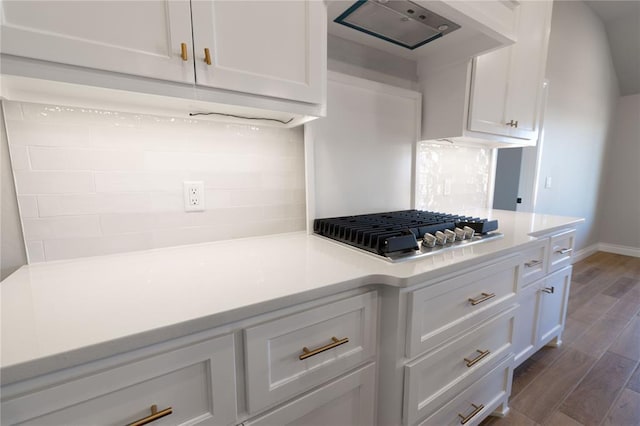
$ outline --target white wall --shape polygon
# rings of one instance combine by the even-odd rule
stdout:
[[[0,104],[0,184],[1,188],[0,209],[0,281],[4,279],[18,268],[27,263],[25,248],[20,221],[12,172],[5,129],[4,118],[2,112],[2,104]]]
[[[305,230],[304,150],[302,128],[284,129],[246,124],[229,124],[213,121],[165,117],[53,105],[6,102],[5,112],[10,152],[30,262],[71,258],[300,230]],[[206,212],[185,213],[183,203],[183,184],[185,180],[204,180]]]
[[[604,26],[590,8],[580,1],[556,1],[554,3],[547,72],[550,83],[546,114],[542,156],[540,165],[539,188],[536,211],[543,213],[584,217],[587,221],[578,228],[576,244],[578,250],[599,242],[597,216],[600,200],[600,187],[603,174],[603,155],[607,146],[607,139],[619,92]],[[552,188],[544,189],[544,181],[546,177],[552,177]]]
[[[601,206],[600,231],[600,242],[635,250],[636,255],[640,254],[640,94],[620,97],[618,101],[611,142],[607,149],[604,185]]]

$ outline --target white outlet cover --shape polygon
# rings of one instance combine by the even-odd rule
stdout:
[[[185,211],[190,212],[205,211],[205,196],[204,185],[203,181],[183,181],[184,191],[184,207]]]

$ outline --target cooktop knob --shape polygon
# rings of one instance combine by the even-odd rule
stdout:
[[[473,238],[475,231],[474,229],[468,226],[466,226],[462,229],[465,231],[465,236],[468,240],[469,239]]]
[[[436,244],[440,245],[444,245],[447,243],[448,239],[447,235],[440,231],[436,231],[435,235],[436,239]]]
[[[423,237],[423,241],[422,245],[426,247],[435,247],[437,239],[435,236],[429,233],[425,233]]]
[[[445,229],[444,232],[444,233],[447,237],[447,241],[449,242],[453,242],[455,241],[457,237],[455,232],[449,229]]]
[[[466,237],[466,232],[462,229],[458,227],[457,226],[454,230],[456,237],[457,240],[464,240]]]

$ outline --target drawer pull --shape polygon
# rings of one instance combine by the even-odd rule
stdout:
[[[474,408],[474,410],[467,416],[462,415],[464,414],[458,414],[458,415],[461,419],[460,425],[461,424],[465,424],[481,411],[484,409],[484,405],[480,404],[480,405],[471,404]]]
[[[187,45],[186,43],[181,43],[181,57],[183,61],[187,61],[188,60]]]
[[[555,253],[565,255],[563,254],[567,254],[573,251],[573,249],[571,248],[562,248],[564,249],[559,249],[555,251]]]
[[[495,297],[495,293],[483,293],[485,292],[481,293],[481,297],[475,299],[471,298],[468,299],[472,306],[474,306],[490,299],[494,297]]]
[[[523,265],[528,268],[534,267],[539,265],[542,264],[543,261],[541,260],[533,260],[528,262],[527,262]]]
[[[542,291],[549,294],[553,294],[554,292],[554,286],[550,287],[546,287],[542,289]]]
[[[208,65],[210,65],[212,64],[210,52],[209,48],[204,48],[205,59],[205,63]]]
[[[324,346],[311,350],[306,347],[302,349],[303,353],[299,355],[299,359],[302,360],[318,354],[325,351],[329,350],[341,345],[350,342],[348,337],[341,339],[337,339],[335,336],[331,338],[333,342]]]
[[[479,350],[475,350],[480,354],[473,359],[464,358],[467,367],[471,367],[490,354],[490,350],[483,351]]]
[[[150,409],[152,414],[127,425],[128,426],[140,426],[145,425],[166,416],[172,414],[172,407],[167,408],[161,411],[157,411],[157,405],[153,404]]]

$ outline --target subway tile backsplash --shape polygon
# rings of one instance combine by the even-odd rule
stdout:
[[[305,230],[304,153],[302,128],[284,129],[263,126],[157,116],[61,106],[4,101],[10,152],[29,259],[31,263],[211,241]],[[204,181],[206,212],[184,212],[183,184],[186,180]]]

